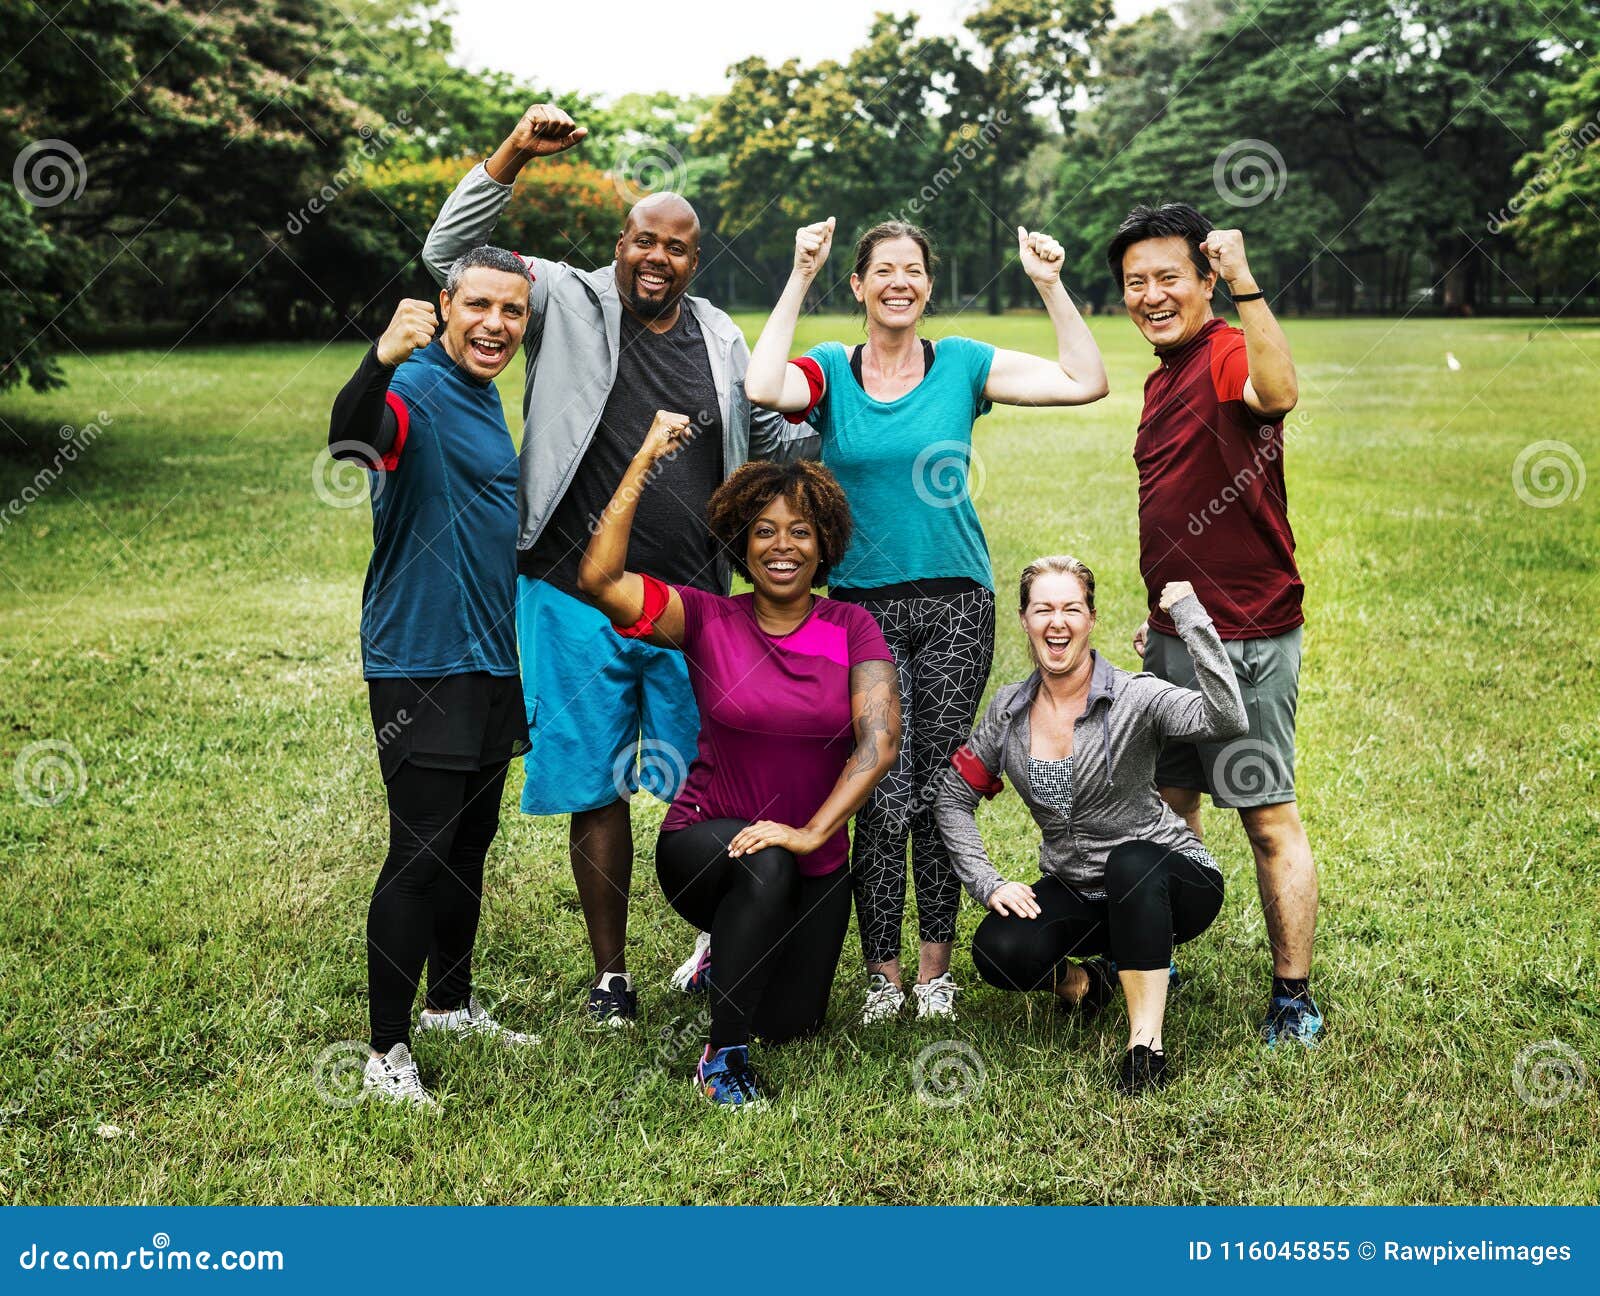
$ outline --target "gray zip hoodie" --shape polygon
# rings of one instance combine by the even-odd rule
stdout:
[[[1164,739],[1221,741],[1245,735],[1249,724],[1234,672],[1213,623],[1195,595],[1189,595],[1172,606],[1172,619],[1193,660],[1200,692],[1177,687],[1147,673],[1128,673],[1094,652],[1092,680],[1084,711],[1074,724],[1072,813],[1068,819],[1036,799],[1027,773],[1031,741],[1030,709],[1041,683],[1038,670],[1024,681],[1001,688],[939,784],[935,812],[956,873],[980,905],[1006,880],[992,865],[976,823],[975,809],[981,797],[998,795],[1001,776],[1009,776],[1042,831],[1040,870],[1087,891],[1103,890],[1106,858],[1115,846],[1137,839],[1180,850],[1200,848],[1201,843],[1158,795],[1154,781],[1155,762]]]

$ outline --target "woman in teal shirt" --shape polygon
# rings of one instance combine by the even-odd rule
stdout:
[[[857,816],[851,870],[869,982],[863,1022],[883,1021],[897,1015],[905,1001],[899,958],[905,891],[905,844],[909,833],[922,939],[914,995],[918,1016],[953,1016],[955,986],[948,972],[960,889],[932,813],[937,779],[969,731],[992,665],[995,597],[988,548],[968,488],[973,422],[995,402],[1031,406],[1087,404],[1107,394],[1106,374],[1097,346],[1060,281],[1061,246],[1045,234],[1018,229],[1020,258],[1054,325],[1058,354],[1051,360],[960,337],[921,339],[916,332],[931,295],[933,258],[926,233],[901,221],[884,222],[867,231],[857,244],[851,288],[867,315],[867,340],[861,347],[825,342],[794,363],[787,362],[801,306],[831,247],[833,218],[798,230],[792,274],[754,349],[744,383],[751,402],[810,422],[821,436],[821,459],[843,485],[857,526],[851,545],[831,577],[830,596],[864,605],[878,622],[897,661],[904,729],[901,757]]]

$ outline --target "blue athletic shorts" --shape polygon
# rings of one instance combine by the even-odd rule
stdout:
[[[531,745],[524,758],[526,775],[520,809],[530,815],[568,814],[598,808],[643,790],[668,803],[677,795],[698,747],[699,717],[684,657],[680,652],[621,637],[599,610],[543,581],[518,576],[516,612],[517,634]]]

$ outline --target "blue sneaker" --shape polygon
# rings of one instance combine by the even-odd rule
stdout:
[[[711,1101],[725,1108],[751,1108],[764,1104],[764,1096],[759,1086],[759,1081],[749,1063],[747,1046],[730,1046],[714,1052],[708,1045],[702,1058],[697,1065],[696,1088]]]
[[[1314,1002],[1308,998],[1288,998],[1275,996],[1271,999],[1268,1011],[1262,1023],[1260,1032],[1265,1045],[1270,1049],[1275,1048],[1278,1042],[1285,1039],[1295,1041],[1309,1048],[1315,1046],[1323,1024],[1323,1018]]]

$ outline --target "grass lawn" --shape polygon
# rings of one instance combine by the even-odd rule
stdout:
[[[1207,809],[1207,835],[1229,878],[1222,917],[1178,958],[1186,978],[1165,1033],[1180,1078],[1165,1092],[1130,1103],[1104,1082],[1126,1036],[1120,1004],[1089,1030],[1063,1023],[1045,1002],[984,989],[966,951],[979,911],[965,901],[955,971],[965,990],[954,1027],[863,1030],[853,1020],[862,985],[852,932],[822,1037],[761,1056],[780,1101],[760,1119],[728,1119],[689,1090],[700,1008],[666,986],[692,935],[662,900],[651,863],[659,805],[638,807],[631,960],[644,990],[640,1029],[601,1038],[582,1029],[588,950],[566,855],[566,821],[521,818],[514,769],[490,869],[476,977],[505,1020],[545,1037],[531,1054],[419,1043],[424,1078],[446,1101],[437,1120],[323,1100],[366,1025],[363,921],[387,832],[355,635],[371,526],[367,507],[331,508],[311,488],[331,398],[357,361],[355,345],[116,351],[68,361],[66,391],[0,400],[0,501],[32,499],[0,529],[0,981],[7,1009],[0,1059],[0,1202],[1593,1203],[1600,1192],[1600,684],[1599,483],[1551,508],[1527,504],[1512,479],[1525,446],[1556,440],[1600,472],[1600,326],[1483,319],[1288,322],[1303,387],[1287,454],[1291,506],[1309,598],[1299,732],[1301,802],[1323,881],[1315,985],[1329,1024],[1319,1050],[1266,1056],[1253,1038],[1270,974],[1252,864],[1235,816]],[[1002,622],[994,684],[1026,674],[1024,642],[1007,614],[1018,568],[1038,552],[1078,553],[1100,576],[1100,649],[1131,668],[1129,636],[1141,617],[1131,442],[1150,353],[1125,319],[1096,319],[1114,395],[1086,411],[997,411],[978,424],[979,505],[1000,579]],[[982,811],[992,854],[1010,877],[1035,877],[1036,830],[1010,792]],[[965,1101],[941,1108],[918,1101],[915,1060],[947,1039],[924,1063],[982,1069]],[[1047,352],[1043,316],[931,321]],[[800,341],[862,336],[854,319],[809,319]],[[1559,479],[1524,472],[1528,498],[1562,494]],[[519,430],[520,364],[500,387]],[[62,428],[79,429],[76,462],[61,463]]]

